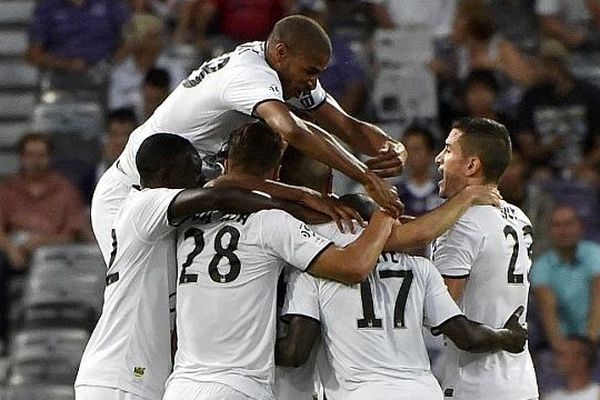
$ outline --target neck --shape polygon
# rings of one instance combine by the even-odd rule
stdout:
[[[255,179],[273,179],[273,173],[269,171],[269,172],[262,174],[253,174],[249,173],[239,170],[230,168],[226,173],[227,177],[234,178],[239,180],[244,179],[250,180]]]
[[[577,246],[572,246],[574,247],[562,248],[557,249],[557,253],[559,254],[560,258],[563,262],[570,263],[574,261],[575,259],[576,252],[577,248]]]
[[[42,182],[49,174],[49,171],[44,171],[42,172],[32,173],[26,172],[22,172],[21,175],[25,182],[29,184],[34,184]]]
[[[591,379],[588,373],[581,373],[581,370],[575,370],[573,375],[569,376],[566,382],[566,388],[570,391],[577,391],[586,388],[590,383]]]
[[[430,181],[431,179],[430,169],[424,169],[422,170],[415,170],[411,171],[411,173],[410,180],[420,185],[424,184]]]

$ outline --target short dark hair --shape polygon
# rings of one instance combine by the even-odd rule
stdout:
[[[190,141],[181,136],[167,133],[158,133],[150,136],[143,141],[138,150],[136,156],[136,165],[141,177],[142,181],[146,181],[152,179],[156,174],[173,166],[187,154],[197,152]]]
[[[487,69],[476,69],[471,71],[465,79],[463,86],[464,92],[468,91],[471,87],[477,84],[482,85],[490,89],[492,92],[497,93],[499,90],[499,84],[494,71]]]
[[[284,143],[280,135],[272,130],[269,126],[262,122],[258,122],[250,123],[232,132],[229,143],[227,154],[228,159],[230,163],[250,174],[257,175],[263,175],[280,164],[284,147]]]
[[[165,89],[169,89],[171,84],[171,77],[168,71],[162,68],[151,68],[145,75],[144,83],[158,88]]]
[[[288,184],[307,187],[322,193],[331,191],[332,176],[330,167],[307,156],[292,146],[288,145],[282,157],[280,175],[280,181]]]
[[[46,146],[51,155],[53,151],[53,146],[50,138],[47,134],[41,133],[31,132],[27,133],[21,137],[17,145],[17,149],[20,155],[23,155],[25,148],[29,143],[37,141],[43,142]]]
[[[268,42],[275,41],[280,41],[289,46],[291,51],[312,52],[309,54],[315,54],[331,56],[332,50],[331,40],[325,30],[314,20],[306,16],[297,14],[288,16],[278,21],[274,26],[268,38]]]
[[[478,156],[482,163],[484,177],[486,182],[498,182],[511,160],[512,147],[510,137],[506,127],[502,124],[492,120],[483,118],[463,118],[454,122],[453,128],[462,132],[459,142],[465,155],[470,156]]]
[[[425,141],[427,147],[430,151],[434,151],[436,146],[435,136],[431,130],[424,126],[420,124],[413,124],[404,130],[404,132],[402,135],[402,139],[403,139],[409,136],[418,136],[422,137]]]
[[[109,124],[114,121],[119,122],[123,122],[130,123],[137,126],[137,121],[134,109],[129,107],[123,107],[119,108],[113,110],[109,112],[107,120]]]
[[[585,359],[589,368],[589,369],[593,369],[596,365],[598,361],[598,348],[595,342],[588,337],[584,336],[576,335],[569,335],[566,340],[578,342],[582,346],[582,350],[581,354]]]
[[[353,193],[341,196],[339,199],[341,203],[352,208],[357,211],[364,221],[369,221],[375,212],[382,208],[371,198],[368,195],[360,193]]]

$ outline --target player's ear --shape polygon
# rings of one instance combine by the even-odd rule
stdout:
[[[469,157],[469,158],[466,171],[466,175],[469,177],[473,177],[478,174],[483,172],[481,159],[476,156],[472,156],[474,157]]]
[[[275,57],[277,62],[281,63],[288,55],[288,49],[286,44],[280,41],[276,43],[275,48]]]

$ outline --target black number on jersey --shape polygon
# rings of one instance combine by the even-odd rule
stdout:
[[[237,248],[239,241],[240,233],[235,227],[229,226],[225,226],[218,231],[215,238],[214,249],[216,253],[209,263],[208,269],[209,275],[214,282],[221,283],[225,283],[233,281],[239,276],[241,269],[241,262],[234,252]],[[180,284],[193,282],[197,282],[198,278],[198,274],[187,274],[186,270],[192,263],[197,256],[203,251],[205,246],[204,233],[201,229],[195,228],[190,228],[184,232],[184,240],[193,237],[194,239],[194,247],[183,264],[179,281]],[[223,275],[219,272],[218,265],[223,257],[227,258],[230,266],[229,272]],[[222,239],[227,232],[230,236],[230,240],[226,248],[223,247]]]
[[[395,328],[405,328],[405,312],[408,295],[414,276],[412,270],[381,270],[378,277],[382,279],[393,278],[403,278],[395,304],[393,324]],[[363,318],[357,320],[358,329],[367,328],[382,328],[382,320],[375,316],[370,280],[366,280],[360,284],[360,289],[363,312]],[[374,280],[377,285],[379,280]]]
[[[111,229],[112,246],[112,250],[110,254],[110,258],[108,266],[109,270],[113,264],[114,263],[117,251],[117,240],[116,233],[115,229]]]
[[[185,88],[191,88],[196,86],[201,83],[204,78],[208,75],[221,69],[229,62],[230,58],[229,52],[219,57],[210,60],[203,63],[194,73],[195,75],[192,79],[191,77],[187,79],[182,83]]]
[[[506,238],[510,237],[513,239],[514,243],[511,256],[509,263],[508,269],[507,278],[508,283],[513,284],[519,284],[524,282],[524,274],[515,274],[515,270],[516,264],[518,258],[520,247],[518,235],[514,228],[507,224],[504,228],[503,232]],[[528,225],[528,226],[523,227],[523,235],[527,235],[532,236],[532,227]],[[532,246],[528,246],[527,251],[528,257],[531,259]]]

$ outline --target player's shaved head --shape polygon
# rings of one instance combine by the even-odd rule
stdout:
[[[283,156],[280,173],[280,181],[288,184],[307,187],[322,193],[329,193],[331,190],[331,184],[332,176],[330,167],[324,164],[306,156],[294,147],[288,146]]]
[[[190,141],[180,136],[166,133],[159,133],[146,138],[142,143],[136,155],[136,165],[140,175],[141,183],[143,187],[191,187],[190,182],[195,184],[202,164],[198,153]]]
[[[278,169],[285,145],[280,135],[273,131],[269,126],[260,121],[248,124],[232,132],[229,144],[227,159],[228,165],[228,172],[239,172],[254,175],[260,177],[266,177],[271,178],[272,173]]]
[[[332,50],[331,40],[325,31],[317,22],[310,18],[302,15],[292,15],[282,19],[276,23],[268,39],[269,45],[278,42],[283,42],[289,47],[291,51],[297,51],[306,54],[330,57]]]

